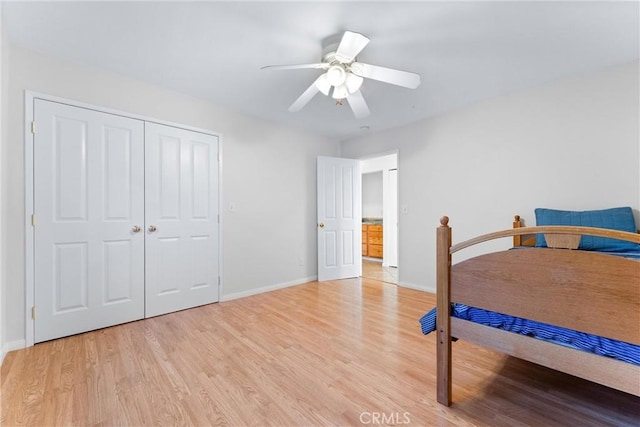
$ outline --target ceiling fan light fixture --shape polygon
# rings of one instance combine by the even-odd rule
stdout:
[[[339,65],[333,65],[326,71],[327,80],[330,84],[332,86],[336,87],[341,85],[345,82],[347,73],[343,67]]]
[[[364,78],[361,77],[349,72],[346,76],[345,81],[345,85],[347,89],[349,94],[351,94],[355,92],[360,89],[363,83],[364,79]]]
[[[339,85],[334,88],[332,96],[334,99],[338,100],[346,98],[349,94],[348,90],[346,86],[347,85]]]
[[[327,75],[326,73],[320,76],[315,82],[315,84],[316,88],[326,96],[328,96],[332,85],[331,84],[328,80]]]

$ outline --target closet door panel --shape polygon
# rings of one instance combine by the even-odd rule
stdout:
[[[144,218],[144,129],[142,121],[36,98],[34,108],[34,119],[38,126],[34,138],[34,211],[35,215],[34,238],[34,296],[36,311],[34,327],[35,343],[139,319],[144,316],[144,234],[132,231],[135,226],[142,227]]]
[[[219,234],[218,213],[218,137],[154,123],[145,123],[146,226],[146,295],[145,299],[146,317],[154,316],[218,301],[218,238]]]

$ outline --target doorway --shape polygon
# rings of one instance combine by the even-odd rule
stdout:
[[[397,152],[364,159],[360,161],[362,180],[362,277],[369,278],[395,284],[398,284],[398,219]]]

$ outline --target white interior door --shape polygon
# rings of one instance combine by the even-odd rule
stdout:
[[[219,295],[218,239],[219,233],[218,212],[218,137],[154,123],[145,123],[146,230],[146,279],[145,316],[149,317],[218,301]]]
[[[317,208],[318,280],[323,281],[346,278],[359,277],[362,269],[361,254],[362,237],[361,186],[360,160],[326,157],[318,157],[317,166]]]
[[[144,214],[143,121],[136,120],[53,102],[37,99],[34,106],[36,129],[34,137],[34,258],[34,296],[36,311],[34,326],[34,340],[39,342],[143,318],[144,314],[144,233],[136,230],[143,227]]]

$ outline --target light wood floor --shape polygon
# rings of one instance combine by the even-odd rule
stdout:
[[[363,258],[362,263],[362,278],[372,279],[389,283],[396,284],[398,283],[398,268],[392,267],[383,267],[381,261],[374,261],[367,259]]]
[[[637,425],[640,420],[640,399],[463,342],[454,343],[454,405],[448,409],[435,402],[435,335],[422,336],[417,319],[435,304],[433,295],[365,279],[311,283],[232,301],[215,304],[44,343],[8,354],[1,369],[1,425],[201,425],[232,426],[391,425],[527,425],[538,426]]]

